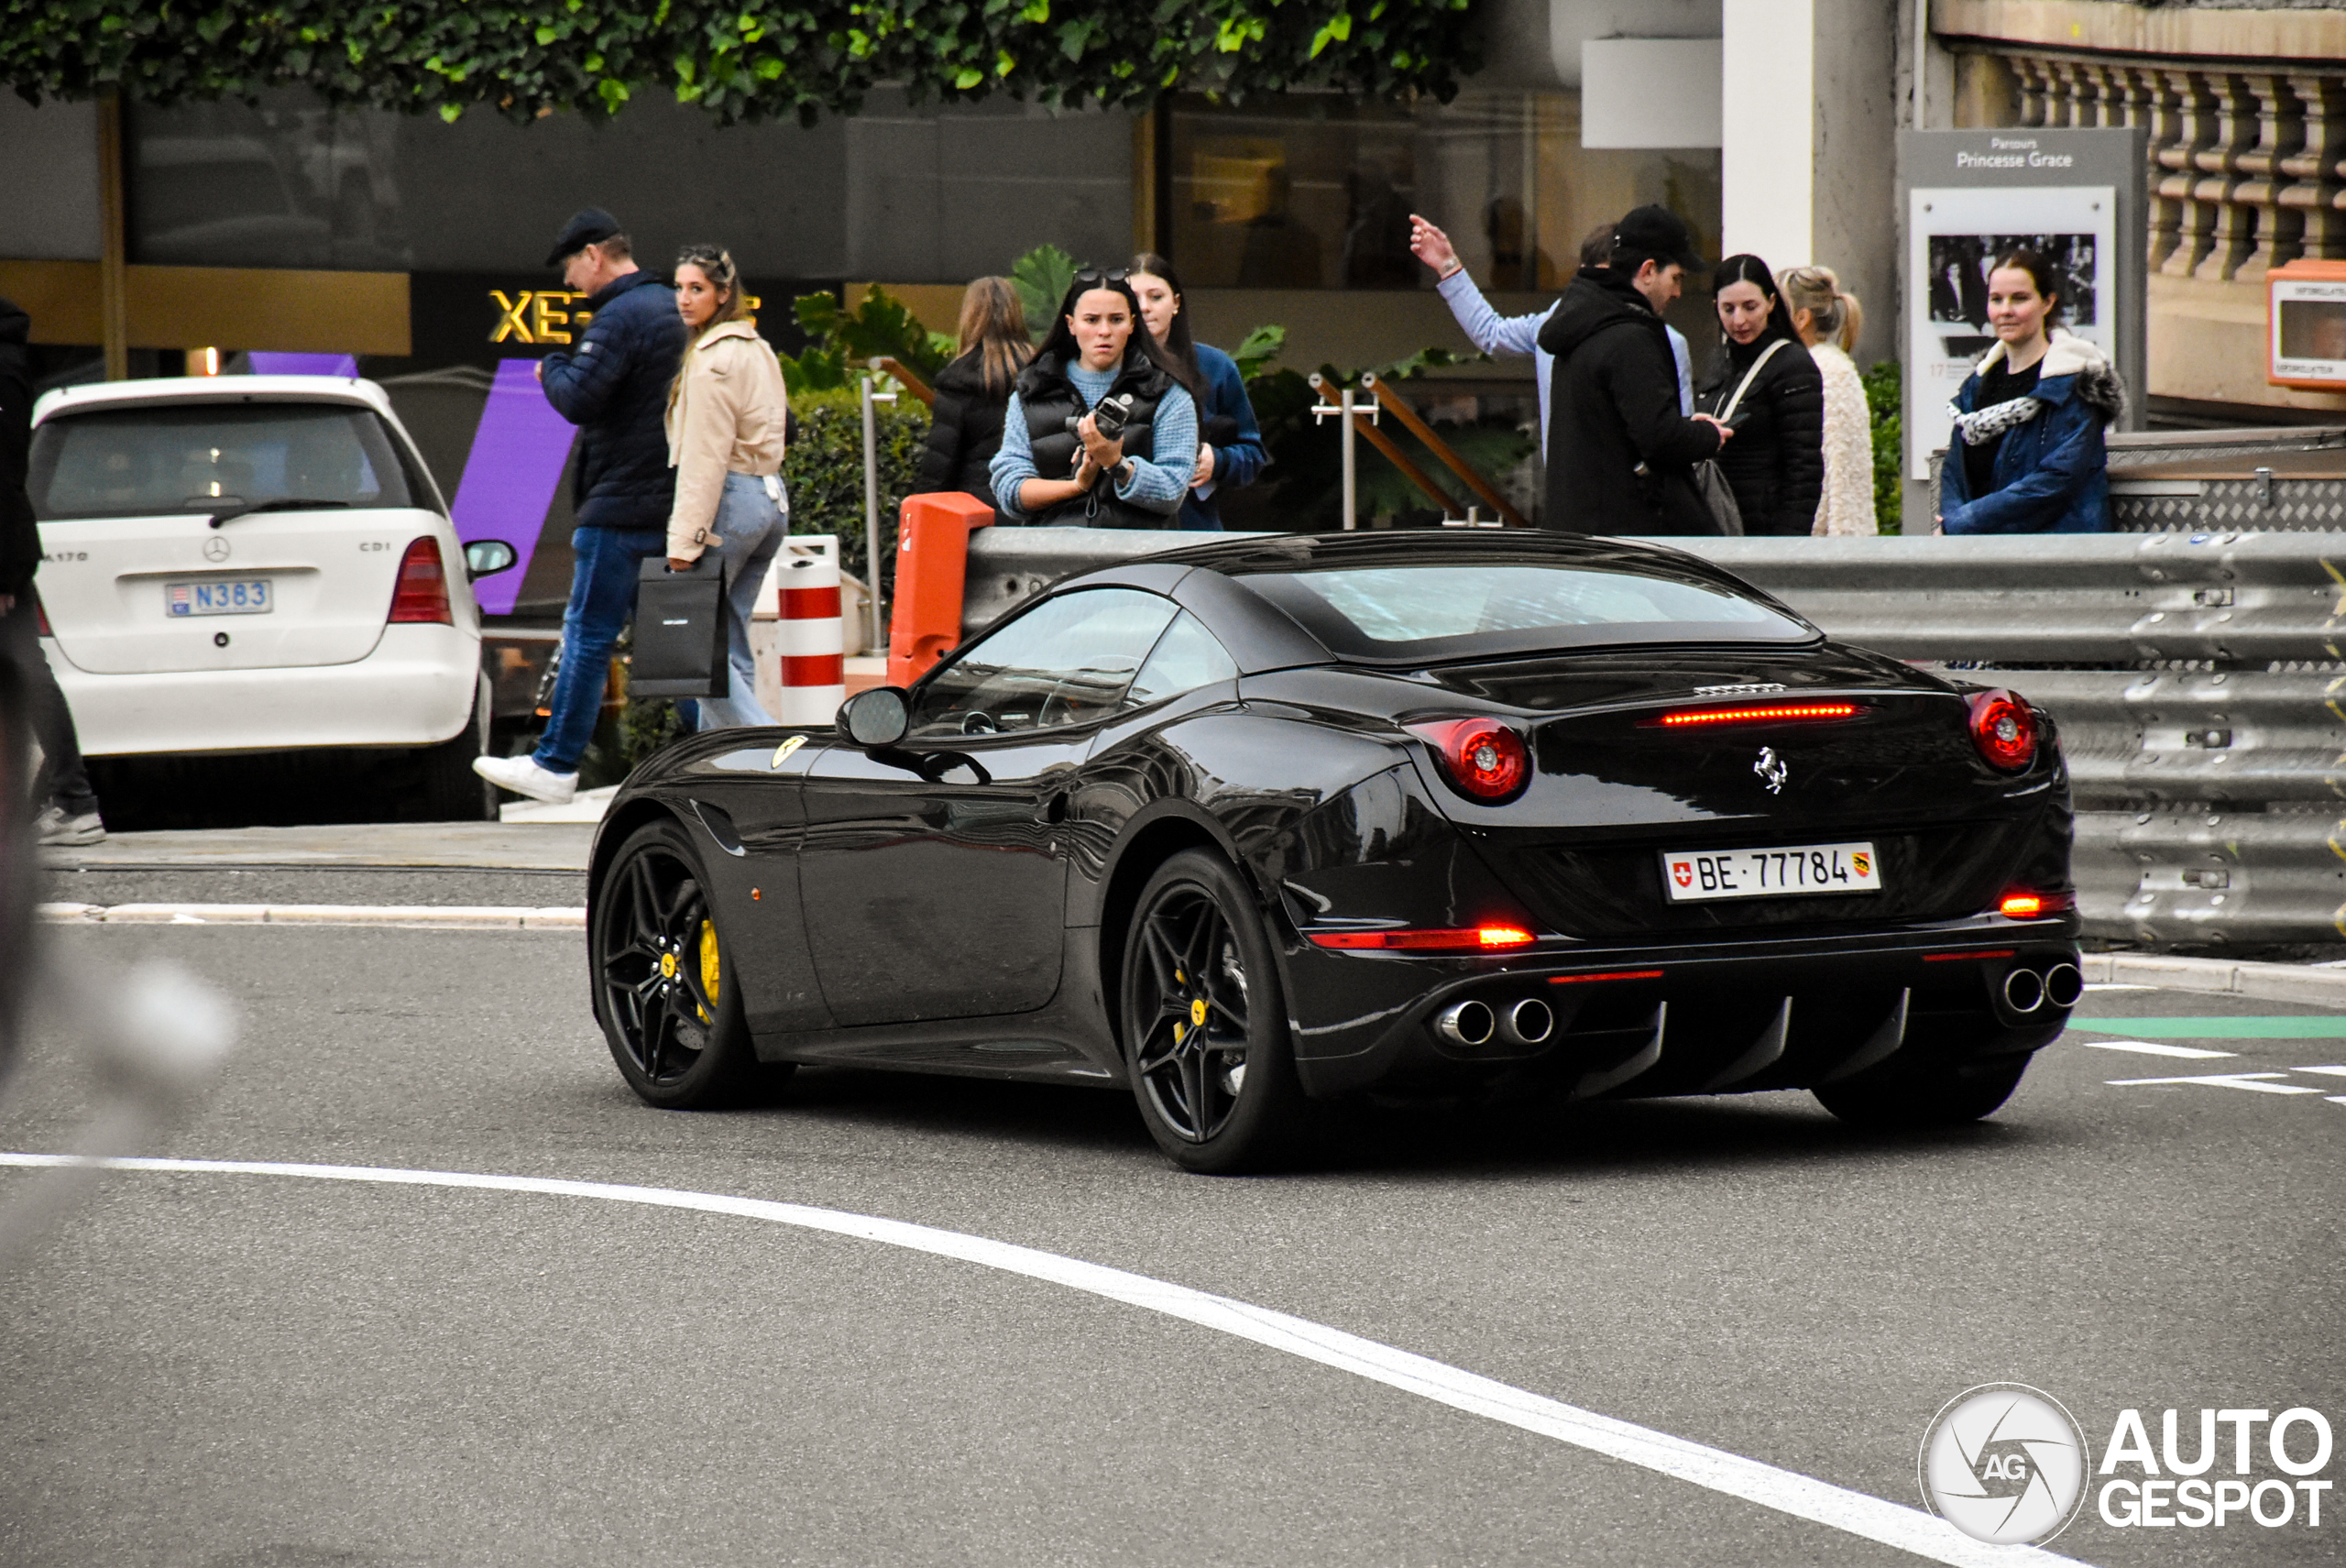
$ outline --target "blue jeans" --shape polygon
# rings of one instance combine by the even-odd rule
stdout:
[[[573,532],[576,563],[572,590],[565,614],[561,663],[550,702],[550,718],[533,757],[540,766],[557,773],[575,773],[596,724],[606,686],[612,648],[633,607],[639,565],[645,558],[666,556],[665,529],[624,530],[582,526]]]
[[[750,620],[787,531],[787,510],[767,491],[765,479],[736,472],[727,474],[716,521],[725,562],[729,662],[731,677],[727,696],[700,700],[696,728],[703,730],[732,727],[769,727],[775,722],[757,700],[755,663],[750,642]]]

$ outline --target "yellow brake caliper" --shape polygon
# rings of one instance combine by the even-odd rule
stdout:
[[[712,1003],[719,1000],[720,970],[718,940],[713,922],[705,919],[701,926],[699,940],[699,964],[703,992]],[[704,1023],[712,1021],[706,1008],[698,1008]]]

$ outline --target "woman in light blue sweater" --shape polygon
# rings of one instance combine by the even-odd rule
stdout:
[[[1003,444],[988,470],[1001,511],[1013,522],[1061,526],[1170,528],[1189,487],[1199,456],[1196,404],[1185,373],[1149,335],[1124,271],[1077,273],[1050,334],[1020,376],[1005,412]],[[1113,398],[1123,424],[1113,439],[1100,430],[1099,405]]]

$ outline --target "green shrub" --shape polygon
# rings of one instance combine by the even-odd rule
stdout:
[[[1878,530],[1882,535],[1902,533],[1902,490],[1901,486],[1902,433],[1901,365],[1895,360],[1883,360],[1862,374],[1870,422],[1873,462],[1874,496]]]
[[[782,469],[789,497],[791,532],[838,534],[843,569],[870,583],[869,554],[865,538],[863,455],[860,400],[856,389],[803,391],[793,385],[790,397],[797,428]],[[900,391],[894,402],[875,404],[880,514],[889,541],[904,496],[913,493],[917,461],[930,424],[927,410],[908,393]],[[893,381],[882,377],[876,390],[895,389]]]

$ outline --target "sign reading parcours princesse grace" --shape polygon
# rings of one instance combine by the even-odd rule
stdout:
[[[2021,127],[1987,130],[1901,132],[1898,140],[1904,243],[1902,302],[1904,472],[1909,480],[1928,479],[1932,455],[1948,445],[1951,400],[1995,338],[1987,314],[1988,276],[1997,257],[2021,247],[2037,252],[2062,279],[2058,323],[2097,345],[2132,388],[2142,386],[2144,355],[2144,130]],[[2139,421],[2137,398],[2127,419]]]

